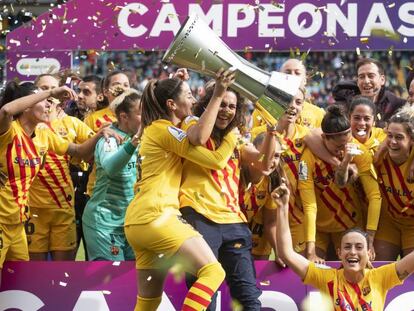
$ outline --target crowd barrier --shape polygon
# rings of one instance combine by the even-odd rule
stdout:
[[[63,311],[67,310],[82,311],[125,311],[132,310],[136,301],[137,286],[134,262],[103,262],[6,262],[3,269],[2,287],[0,289],[0,310],[45,311]],[[263,310],[294,311],[303,310],[302,301],[308,296],[307,302],[312,306],[309,310],[318,310],[320,294],[312,288],[304,285],[298,277],[289,269],[280,269],[272,261],[257,261],[255,265],[257,270],[257,284],[263,292],[260,298]],[[414,309],[414,276],[410,276],[404,284],[391,290],[388,295],[385,311],[408,311]],[[177,281],[177,276],[170,275],[167,280],[161,304],[159,310],[168,311],[179,310],[187,291],[183,279]],[[224,311],[231,310],[232,303],[227,286],[223,284],[219,290],[217,307],[216,311]],[[328,263],[334,266],[338,263]]]

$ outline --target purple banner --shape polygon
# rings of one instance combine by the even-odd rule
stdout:
[[[3,278],[0,290],[0,310],[15,309],[26,311],[70,310],[79,311],[118,311],[133,310],[136,300],[137,291],[135,266],[133,262],[7,262],[3,269]],[[320,302],[320,295],[313,289],[303,285],[300,279],[289,269],[278,270],[274,262],[266,261],[257,261],[256,265],[257,275],[257,283],[263,292],[260,298],[263,310],[295,311],[302,310],[302,301],[306,298],[311,307],[306,310],[317,310]],[[404,284],[393,289],[388,293],[385,311],[409,311],[414,309],[414,277],[410,276]],[[179,280],[169,275],[159,310],[168,311],[179,310],[182,304],[187,291],[183,279]],[[224,311],[231,310],[231,301],[227,287],[223,284],[219,291],[217,311]]]
[[[72,65],[72,51],[50,51],[46,52],[38,51],[22,51],[19,50],[15,51],[7,51],[7,79],[10,80],[17,77],[21,81],[34,81],[38,75],[46,73],[55,73],[64,69],[70,69]]]
[[[7,50],[76,50],[80,49],[111,50],[145,50],[166,49],[172,41],[181,24],[189,14],[199,14],[222,39],[234,50],[277,51],[293,49],[308,50],[364,50],[411,49],[414,45],[414,2],[407,0],[392,1],[356,0],[257,1],[249,0],[208,1],[163,0],[159,1],[147,0],[118,0],[108,1],[94,0],[88,1],[74,0],[57,7],[39,17],[28,26],[19,28],[7,35]]]

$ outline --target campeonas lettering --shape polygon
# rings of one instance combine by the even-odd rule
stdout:
[[[187,136],[186,132],[182,130],[172,126],[169,126],[168,129],[169,133],[176,139],[180,142]]]

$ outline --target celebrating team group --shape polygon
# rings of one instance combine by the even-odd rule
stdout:
[[[135,310],[156,310],[160,303],[165,279],[170,267],[179,264],[185,271],[188,290],[181,310],[215,310],[217,289],[225,279],[232,297],[246,310],[260,310],[260,290],[256,284],[254,259],[269,259],[273,250],[276,264],[292,268],[305,282],[318,288],[330,297],[334,310],[383,310],[387,290],[403,282],[414,270],[414,88],[413,73],[407,79],[408,99],[402,99],[385,89],[385,74],[381,63],[371,58],[362,58],[356,63],[357,80],[340,82],[332,91],[336,102],[325,110],[313,105],[306,91],[306,66],[298,59],[287,59],[279,71],[302,78],[301,87],[281,118],[274,125],[256,109],[249,115],[245,98],[231,89],[238,72],[220,69],[195,98],[188,83],[188,71],[180,69],[168,79],[150,80],[141,93],[130,87],[128,72],[113,70],[103,80],[96,76],[86,76],[77,83],[78,93],[71,89],[59,75],[43,74],[32,83],[8,82],[0,98],[0,272],[6,260],[74,260],[81,236],[88,260],[136,260],[138,292]],[[331,269],[322,265],[327,260],[341,260],[341,269]],[[375,260],[394,262],[374,269],[371,264]]]

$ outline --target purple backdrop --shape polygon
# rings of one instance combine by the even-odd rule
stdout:
[[[31,25],[17,29],[7,36],[7,50],[74,50],[81,49],[114,50],[167,49],[180,25],[189,13],[198,12],[206,16],[206,20],[233,50],[249,49],[266,51],[271,50],[288,50],[293,47],[303,50],[354,50],[358,47],[362,49],[411,49],[414,45],[414,2],[407,0],[391,1],[355,0],[261,1],[258,5],[252,0],[203,1],[167,0],[158,1],[150,0],[115,0],[109,1],[93,0],[89,1],[73,0],[64,5],[60,5],[39,17]],[[371,28],[377,29],[372,36]]]
[[[12,308],[26,311],[45,310],[58,311],[73,310],[79,311],[88,310],[101,311],[105,310],[118,311],[133,310],[136,298],[137,289],[134,262],[9,262],[4,265],[2,287],[0,291],[0,310]],[[289,269],[279,270],[273,261],[258,261],[256,264],[258,285],[263,291],[261,298],[263,310],[275,310],[290,311],[301,310],[300,306],[302,301],[312,289],[303,285],[300,279]],[[395,288],[388,293],[386,311],[408,311],[414,309],[414,279],[412,275],[403,285]],[[186,292],[186,288],[182,280],[177,282],[173,277],[169,277],[166,284],[162,305],[159,310],[167,311],[178,310],[182,303]],[[229,297],[227,286],[223,285],[220,289],[220,297],[221,303],[217,310],[230,310],[231,301]]]

